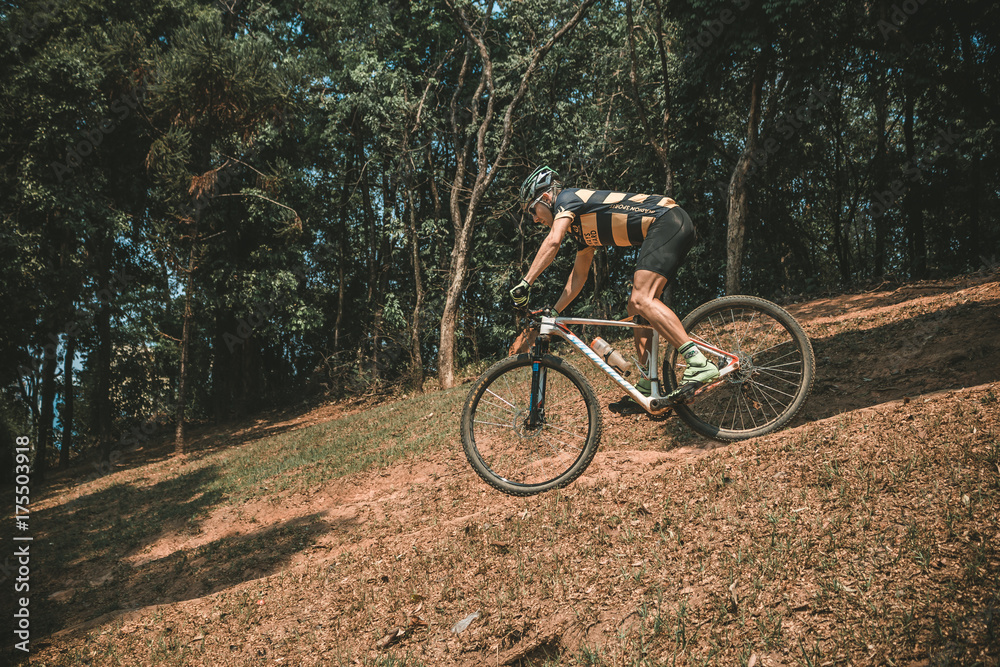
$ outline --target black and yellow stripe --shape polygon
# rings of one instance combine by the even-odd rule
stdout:
[[[587,246],[641,246],[651,224],[669,209],[678,206],[675,201],[665,196],[569,188],[560,192],[555,203],[555,217],[571,217],[570,234],[581,244]]]

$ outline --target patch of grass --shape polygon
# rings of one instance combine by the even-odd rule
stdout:
[[[231,501],[243,501],[272,494],[276,491],[301,491],[327,481],[373,468],[385,467],[407,457],[417,458],[429,451],[456,443],[457,425],[467,389],[460,387],[450,390],[421,395],[333,421],[266,438],[233,451],[220,454],[221,472],[218,485]],[[456,425],[451,429],[438,427],[442,421]]]

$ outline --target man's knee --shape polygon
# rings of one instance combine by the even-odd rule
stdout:
[[[627,307],[630,314],[635,315],[639,315],[649,320],[649,315],[652,302],[652,298],[645,294],[634,290],[630,296]]]

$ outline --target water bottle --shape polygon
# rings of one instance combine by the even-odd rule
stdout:
[[[626,377],[630,374],[631,368],[631,364],[627,361],[601,337],[597,337],[592,342],[590,346],[598,356],[615,369],[622,375]]]

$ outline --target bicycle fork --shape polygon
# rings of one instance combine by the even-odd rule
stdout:
[[[536,341],[531,351],[532,357],[532,371],[528,413],[524,421],[525,428],[529,430],[538,429],[544,425],[545,404],[545,395],[547,383],[547,367],[540,363],[541,358],[548,352],[547,339],[539,337]]]
[[[526,426],[530,429],[540,428],[544,420],[544,411],[547,368],[536,359],[532,363],[532,370],[531,389],[528,414],[526,422]]]

